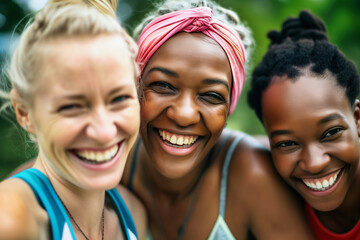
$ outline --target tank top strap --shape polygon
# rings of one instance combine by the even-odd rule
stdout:
[[[52,239],[56,240],[65,239],[76,239],[71,223],[63,206],[60,200],[54,190],[52,185],[47,177],[43,173],[38,170],[34,168],[29,168],[11,177],[12,178],[17,178],[21,179],[27,183],[31,188],[35,195],[39,203],[47,212],[49,216],[51,228],[52,235]]]
[[[114,189],[107,190],[106,193],[111,199],[113,201],[113,205],[118,215],[123,232],[125,236],[125,239],[130,240],[137,239],[137,234],[135,225],[132,217],[124,201],[115,187]]]
[[[219,207],[219,215],[220,215],[225,219],[226,198],[227,190],[228,171],[231,159],[235,150],[237,145],[243,140],[246,135],[244,132],[241,136],[237,136],[233,141],[230,146],[226,154],[222,170],[220,186]]]
[[[136,144],[132,160],[131,165],[130,171],[129,180],[127,188],[132,192],[133,192],[133,180],[136,168],[137,157],[138,155],[139,150],[141,143],[141,139],[140,137]]]

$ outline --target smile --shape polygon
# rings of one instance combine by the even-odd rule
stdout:
[[[74,154],[82,160],[89,163],[103,163],[112,160],[116,155],[119,149],[119,145],[117,144],[112,147],[105,150],[73,150]]]
[[[176,147],[185,148],[189,147],[195,143],[197,141],[198,137],[198,136],[183,135],[179,135],[175,134],[162,130],[159,129],[159,134],[162,139],[167,144]]]
[[[317,191],[324,191],[328,189],[333,186],[338,178],[339,174],[340,173],[342,169],[341,169],[333,173],[321,178],[307,179],[302,179],[303,182],[306,186],[312,190]]]

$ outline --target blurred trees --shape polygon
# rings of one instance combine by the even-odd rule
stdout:
[[[304,0],[300,1],[292,0],[214,0],[221,5],[237,12],[241,19],[245,21],[253,31],[256,44],[251,60],[250,68],[247,75],[247,82],[236,111],[229,117],[228,124],[229,128],[241,130],[253,134],[264,134],[263,128],[253,112],[247,107],[246,94],[249,84],[251,72],[254,66],[259,63],[269,44],[266,34],[269,30],[280,29],[282,21],[289,16],[297,16],[300,10],[307,9],[322,18],[326,24],[330,40],[335,44],[351,59],[360,67],[360,46],[359,42],[360,32],[360,23],[358,13],[360,9],[360,2],[355,0]],[[0,2],[0,66],[3,71],[6,62],[8,51],[16,41],[16,32],[19,32],[26,23],[35,7],[41,6],[47,0],[5,0]],[[26,143],[19,128],[15,128],[15,124],[0,116],[0,180],[15,167],[36,155],[36,151],[33,145]],[[132,31],[144,16],[153,9],[154,3],[159,1],[147,0],[119,0],[118,17],[128,31]],[[17,31],[13,31],[17,26]]]

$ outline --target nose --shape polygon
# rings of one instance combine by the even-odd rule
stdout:
[[[327,153],[325,149],[324,149],[319,146],[313,145],[304,148],[299,165],[302,169],[308,172],[313,173],[318,173],[322,171],[330,162],[331,160],[331,156]]]
[[[197,103],[195,97],[191,96],[191,93],[185,94],[186,93],[179,95],[177,99],[176,100],[172,102],[171,106],[167,109],[167,116],[174,121],[178,125],[182,127],[185,127],[190,126],[199,122],[200,120],[200,115]]]
[[[86,128],[86,132],[87,136],[101,143],[107,143],[112,141],[116,136],[117,132],[117,128],[114,120],[112,115],[108,110],[103,107],[95,108],[91,116],[90,122]]]

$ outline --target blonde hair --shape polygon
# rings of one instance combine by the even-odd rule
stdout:
[[[40,64],[41,56],[38,54],[43,42],[52,39],[62,37],[70,37],[93,36],[101,34],[120,34],[125,41],[131,54],[135,69],[137,69],[135,62],[135,57],[137,52],[137,48],[136,44],[120,25],[115,16],[115,12],[117,5],[117,1],[113,0],[50,0],[35,16],[21,35],[18,45],[13,54],[8,71],[8,75],[12,85],[17,91],[20,97],[18,100],[25,104],[31,103],[36,79],[41,68]],[[5,96],[4,91],[2,96]]]
[[[120,25],[116,18],[115,14],[117,5],[117,0],[50,0],[42,9],[36,13],[33,19],[27,25],[20,37],[19,42],[12,56],[7,72],[7,80],[1,84],[4,86],[0,91],[0,95],[5,101],[0,110],[4,110],[12,106],[9,91],[12,87],[17,93],[17,98],[13,100],[25,106],[31,106],[36,88],[36,80],[44,65],[42,62],[42,55],[47,53],[39,54],[45,41],[57,38],[96,36],[102,34],[119,34],[124,40],[128,48],[135,71],[135,78],[137,78],[139,73],[135,59],[137,52],[137,45],[133,40]],[[36,141],[35,137],[30,134],[30,141]],[[11,88],[5,89],[10,80]],[[14,115],[11,107],[11,113],[9,114]]]

